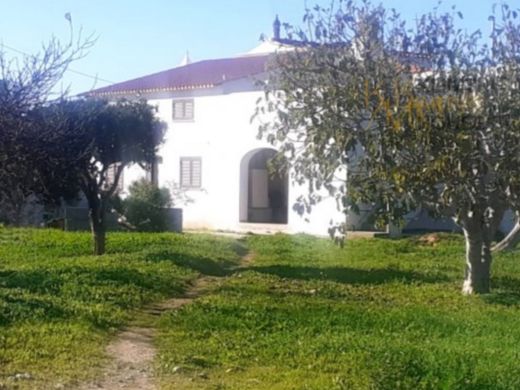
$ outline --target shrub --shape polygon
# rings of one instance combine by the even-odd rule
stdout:
[[[145,179],[141,179],[132,183],[129,188],[129,195],[122,203],[124,215],[128,223],[132,225],[139,231],[166,231],[168,227],[168,217],[167,208],[171,206],[172,200],[168,189],[164,188],[159,188]]]

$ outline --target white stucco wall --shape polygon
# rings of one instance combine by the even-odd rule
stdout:
[[[257,124],[251,122],[257,99],[263,95],[249,79],[226,83],[217,89],[202,91],[180,93],[168,96],[153,96],[148,99],[149,103],[158,107],[158,115],[168,126],[164,143],[160,149],[161,162],[158,169],[160,186],[168,186],[179,181],[181,157],[200,157],[202,161],[202,189],[189,191],[185,194],[194,201],[190,204],[177,206],[183,208],[184,229],[218,229],[238,231],[247,231],[260,226],[240,222],[240,205],[247,196],[247,181],[241,180],[241,163],[244,156],[252,150],[272,147],[266,143],[257,139]],[[315,207],[311,214],[302,217],[292,210],[292,206],[306,188],[289,183],[288,200],[289,215],[287,225],[270,225],[268,230],[279,230],[293,233],[304,232],[320,235],[326,235],[330,220],[342,220],[342,216],[337,209],[335,201],[330,199]],[[172,101],[176,98],[194,98],[194,120],[186,122],[172,121]],[[124,172],[124,185],[127,189],[132,181],[144,176],[144,172],[137,166],[132,166]]]

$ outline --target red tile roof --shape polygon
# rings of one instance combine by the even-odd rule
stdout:
[[[82,94],[88,96],[103,96],[176,91],[212,88],[225,82],[249,77],[260,74],[266,71],[269,54],[257,54],[248,56],[200,61],[153,74],[96,89]],[[397,53],[402,62],[411,64],[413,74],[429,68],[428,57],[407,53]],[[298,41],[278,40],[284,44],[295,46]]]
[[[84,94],[91,96],[120,95],[132,93],[146,93],[211,88],[224,82],[253,76],[265,72],[269,55],[255,55],[242,57],[208,60],[193,63],[157,73],[93,90]]]

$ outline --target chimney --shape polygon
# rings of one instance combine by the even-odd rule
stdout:
[[[182,60],[179,66],[185,66],[191,63],[191,59],[189,53],[189,51],[186,51],[185,55]]]
[[[273,24],[273,39],[276,40],[280,40],[280,36],[281,24],[277,15]]]

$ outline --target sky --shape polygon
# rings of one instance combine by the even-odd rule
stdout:
[[[328,5],[330,0],[46,0],[0,0],[2,7],[2,19],[0,25],[0,42],[7,57],[18,57],[20,52],[35,54],[53,35],[65,43],[70,37],[70,26],[64,15],[70,13],[75,36],[81,29],[84,36],[93,35],[97,39],[87,56],[72,64],[61,83],[60,88],[69,88],[72,94],[168,69],[178,65],[188,50],[192,61],[233,56],[250,50],[259,44],[260,35],[272,35],[272,22],[277,14],[283,22],[300,25],[306,3],[309,7],[315,4]],[[488,28],[487,17],[495,0],[444,0],[442,7],[448,10],[454,3],[464,15],[462,26],[470,31]],[[382,0],[384,7],[397,9],[405,19],[411,20],[435,6],[439,0]]]

